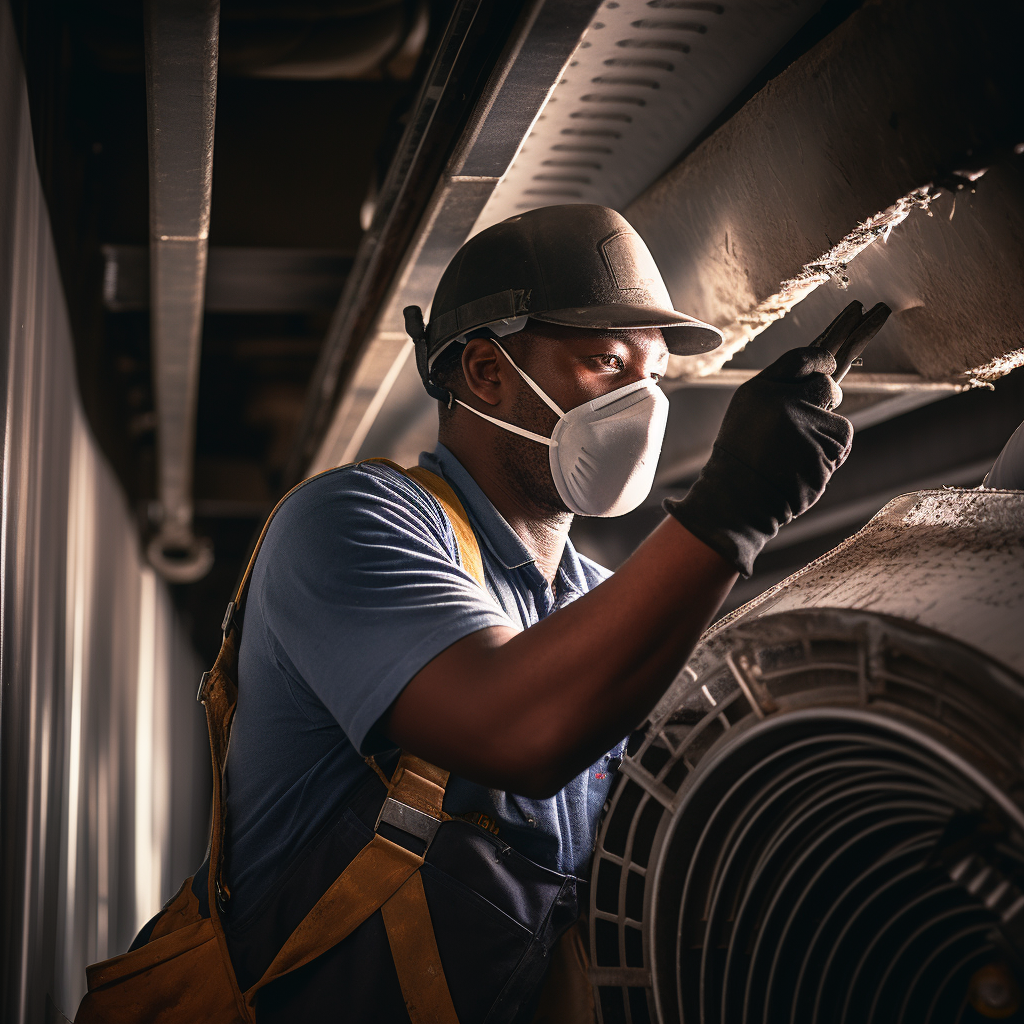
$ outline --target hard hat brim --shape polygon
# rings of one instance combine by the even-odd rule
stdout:
[[[723,334],[717,328],[678,311],[616,303],[580,308],[569,308],[530,313],[530,318],[556,324],[591,329],[618,330],[644,328],[661,328],[669,351],[675,355],[692,355],[712,351],[723,342]]]

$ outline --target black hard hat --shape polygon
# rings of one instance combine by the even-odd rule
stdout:
[[[622,216],[609,208],[585,204],[570,204],[537,209],[505,220],[482,231],[465,243],[448,265],[437,288],[425,331],[418,307],[407,309],[406,325],[417,344],[417,361],[426,385],[434,360],[451,342],[474,329],[527,316],[552,323],[594,329],[661,328],[670,353],[684,355],[708,352],[722,343],[720,330],[674,309],[663,279],[644,241]]]

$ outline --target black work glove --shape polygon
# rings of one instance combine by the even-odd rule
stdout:
[[[708,462],[685,497],[665,500],[663,507],[699,539],[728,560],[746,577],[751,574],[755,557],[781,527],[813,505],[821,495],[831,475],[845,460],[852,446],[853,428],[848,419],[830,410],[839,404],[843,394],[830,375],[836,370],[836,360],[828,350],[810,347],[792,350],[738,388],[728,408]]]
[[[892,310],[882,301],[865,312],[859,302],[851,302],[808,348],[796,348],[735,390],[710,458],[684,499],[666,499],[664,510],[678,519],[694,536],[731,562],[742,575],[750,575],[759,552],[778,533],[778,528],[809,509],[821,496],[829,477],[846,461],[853,439],[853,423],[833,411],[844,398],[839,385],[869,341],[878,334]]]
[[[889,306],[878,302],[866,315],[860,302],[851,302],[809,347],[792,350],[738,388],[728,408],[708,462],[684,499],[666,499],[663,507],[697,537],[735,566],[745,576],[751,575],[756,555],[781,527],[812,506],[821,495],[832,473],[846,460],[852,444],[853,424],[833,411],[843,399],[838,384],[890,314]]]

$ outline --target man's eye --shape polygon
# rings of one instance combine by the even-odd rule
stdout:
[[[624,363],[620,356],[612,354],[606,354],[599,357],[599,361],[605,366],[621,372],[624,368]]]

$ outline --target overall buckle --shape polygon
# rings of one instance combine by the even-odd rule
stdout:
[[[429,847],[442,821],[390,796],[385,799],[378,817],[375,831],[379,829],[380,824],[384,823],[418,839]]]

